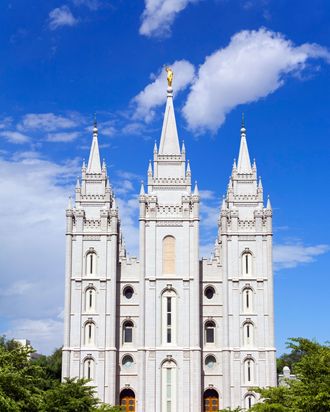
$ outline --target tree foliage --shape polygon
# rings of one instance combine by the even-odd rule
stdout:
[[[67,379],[63,382],[60,381],[61,357],[61,349],[57,349],[50,357],[42,357],[36,360],[31,360],[32,348],[23,346],[14,341],[6,341],[4,337],[0,338],[0,412],[7,412],[119,412],[121,408],[108,405],[100,405],[98,400],[95,396],[95,389],[88,381],[81,379]]]
[[[330,412],[330,348],[329,344],[322,345],[314,341],[303,338],[290,338],[288,346],[292,351],[293,355],[291,359],[298,359],[291,364],[293,373],[296,375],[297,379],[287,381],[287,386],[271,388],[254,388],[255,392],[259,393],[263,401],[253,406],[250,411],[257,412]]]

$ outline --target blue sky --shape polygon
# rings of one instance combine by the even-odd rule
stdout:
[[[293,336],[303,336],[324,341],[329,339],[329,306],[330,226],[329,221],[330,85],[330,5],[328,1],[240,0],[134,0],[90,0],[32,1],[15,0],[2,2],[0,17],[0,239],[1,249],[0,332],[12,337],[29,338],[39,351],[48,352],[62,343],[64,243],[64,210],[79,173],[82,159],[88,157],[94,111],[98,119],[102,157],[106,159],[111,180],[118,197],[128,251],[134,255],[137,251],[137,195],[140,182],[145,176],[154,141],[159,139],[166,88],[164,65],[171,64],[174,69],[175,107],[180,138],[184,139],[193,174],[202,193],[201,249],[204,255],[210,255],[216,234],[216,224],[220,199],[225,192],[233,160],[238,154],[241,112],[245,115],[250,156],[256,160],[266,196],[269,192],[274,212],[274,247],[276,337],[279,353],[284,352],[286,338]]]

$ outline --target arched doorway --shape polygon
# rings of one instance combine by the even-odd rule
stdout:
[[[135,412],[135,396],[134,392],[130,389],[123,389],[120,394],[120,405],[123,409],[124,412]]]
[[[220,407],[219,406],[219,396],[216,390],[212,389],[207,389],[204,393],[204,412],[208,412],[219,411]]]

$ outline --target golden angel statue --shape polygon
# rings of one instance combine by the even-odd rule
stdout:
[[[173,72],[171,68],[170,67],[166,67],[165,69],[167,73],[167,78],[168,86],[171,87],[172,87],[173,76]]]

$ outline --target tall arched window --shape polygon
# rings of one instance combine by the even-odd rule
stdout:
[[[129,320],[130,321],[125,321],[123,324],[123,336],[122,340],[123,344],[128,343],[132,343],[133,341],[133,326],[134,328],[133,322]]]
[[[177,310],[177,302],[176,295],[175,291],[170,289],[165,291],[162,296],[162,340],[163,344],[174,344],[176,341],[176,330],[177,322],[176,318]]]
[[[163,240],[163,266],[162,270],[163,274],[175,274],[175,269],[176,271],[175,265],[176,255],[175,251],[176,245],[175,238],[172,236],[165,236]]]
[[[252,274],[252,255],[250,251],[245,251],[242,255],[242,272],[243,276],[251,276]]]
[[[245,322],[243,326],[243,346],[253,346],[254,342],[254,327],[252,323],[253,322]]]
[[[84,361],[84,363],[83,368],[84,366],[83,374],[85,379],[93,380],[95,376],[95,363],[93,359],[91,358],[86,358]]]
[[[246,409],[250,409],[255,403],[255,396],[253,394],[249,393],[245,396],[245,407]]]
[[[86,258],[86,275],[93,275],[97,273],[97,255],[95,251],[93,250],[91,250],[87,253]]]
[[[87,346],[91,346],[95,345],[95,326],[94,322],[90,321],[89,321],[85,323],[84,331],[85,345]]]
[[[216,326],[214,321],[207,321],[205,324],[205,343],[215,343],[215,328]]]
[[[242,293],[243,301],[243,312],[245,313],[249,313],[253,312],[253,292],[251,288],[247,287],[248,288],[244,288]]]
[[[95,312],[96,306],[96,292],[94,288],[95,287],[88,287],[85,292],[85,311],[88,312]]]
[[[162,412],[177,412],[176,404],[177,406],[177,383],[176,370],[176,366],[175,362],[169,360],[164,362],[162,366]]]
[[[253,383],[254,379],[254,363],[253,359],[249,358],[244,361],[244,379],[246,384],[249,385]]]

